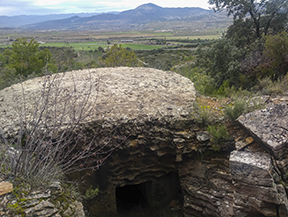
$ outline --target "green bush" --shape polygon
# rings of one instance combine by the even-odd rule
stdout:
[[[274,96],[283,94],[284,92],[288,90],[288,74],[281,80],[279,80],[274,82],[269,78],[267,77],[260,80],[259,80],[258,84],[253,87],[253,90],[259,92],[259,94],[264,95],[269,95]]]
[[[234,106],[233,104],[228,105],[230,106],[225,107],[224,113],[226,117],[227,117],[232,120],[236,120],[239,116],[243,114],[247,105],[246,101],[242,100],[238,100],[234,102]]]
[[[97,188],[93,189],[92,186],[92,184],[87,190],[85,194],[85,195],[87,199],[91,199],[98,195],[99,191],[99,188]]]
[[[195,105],[197,112],[198,116],[198,120],[202,125],[207,126],[210,122],[211,124],[211,119],[212,113],[211,115],[211,110],[210,106],[201,106],[197,104]]]
[[[220,145],[221,145],[223,141],[228,140],[231,138],[227,130],[225,125],[219,124],[217,125],[208,125],[207,130],[209,132],[210,136],[210,140],[213,144],[212,145],[214,151],[220,151]]]

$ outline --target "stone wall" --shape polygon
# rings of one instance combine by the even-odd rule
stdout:
[[[240,126],[234,130],[233,140],[224,142],[219,151],[214,150],[210,141],[210,136],[197,121],[194,105],[195,101],[195,92],[193,82],[175,73],[146,68],[134,68],[120,67],[69,72],[60,76],[62,84],[63,91],[74,91],[76,86],[78,97],[84,97],[88,81],[97,84],[96,92],[92,92],[90,102],[93,106],[92,113],[85,122],[87,133],[95,133],[99,141],[105,138],[109,138],[111,131],[115,130],[114,138],[124,138],[124,142],[119,145],[111,141],[108,146],[116,148],[111,155],[96,172],[86,171],[74,175],[74,178],[86,176],[82,186],[83,192],[91,186],[99,188],[99,195],[83,202],[91,216],[121,216],[122,212],[130,212],[125,205],[129,204],[140,214],[144,216],[160,216],[168,213],[172,216],[220,217],[265,216],[281,217],[288,216],[287,191],[287,149],[287,105],[270,104],[268,108],[245,115],[238,119]],[[17,122],[19,107],[23,93],[19,84],[0,91],[0,122],[4,132],[8,137],[14,135],[17,130]],[[25,105],[28,112],[33,112],[33,103],[39,98],[43,77],[23,82],[24,92],[29,99]]]

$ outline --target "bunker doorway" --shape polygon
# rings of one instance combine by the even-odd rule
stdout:
[[[147,186],[151,183],[147,182],[142,183],[134,185],[128,185],[121,187],[117,187],[116,190],[116,196],[117,210],[118,216],[121,216],[125,214],[127,217],[130,212],[131,216],[135,211],[135,213],[144,212],[148,212],[150,209],[149,202],[148,204],[146,192],[147,192]]]

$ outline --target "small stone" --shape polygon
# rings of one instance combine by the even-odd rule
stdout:
[[[196,135],[197,140],[201,142],[204,142],[210,140],[210,134],[206,131],[201,131],[203,132],[198,132]]]
[[[245,143],[248,145],[252,143],[253,141],[254,143],[254,139],[252,137],[248,137],[245,139]]]
[[[176,157],[176,162],[180,162],[184,159],[182,159],[182,155],[181,154],[177,154]]]
[[[25,198],[28,199],[36,199],[47,198],[51,197],[50,190],[47,191],[43,193],[44,192],[33,192]]]
[[[69,206],[67,210],[65,210],[64,214],[63,212],[64,217],[72,216],[73,214],[73,212],[71,208]]]
[[[136,139],[137,140],[132,140],[129,144],[130,147],[137,147],[138,145],[138,140]]]
[[[185,139],[181,138],[174,138],[173,141],[175,143],[180,143],[185,142]]]
[[[245,142],[241,141],[237,141],[235,144],[235,148],[238,150],[240,150],[246,147],[247,145]]]
[[[13,184],[9,182],[3,182],[5,181],[1,182],[0,183],[0,196],[11,192],[13,191]]]
[[[51,192],[51,194],[58,194],[62,192],[63,190],[61,186],[61,183],[59,182],[53,182],[49,187],[49,188]]]
[[[48,217],[53,215],[58,212],[58,209],[54,208],[54,205],[48,201],[42,201],[42,202],[35,206],[28,209],[24,210],[24,212],[26,215],[26,217],[38,217],[36,216],[43,217]]]
[[[160,148],[156,145],[152,146],[149,148],[153,151],[158,150]]]

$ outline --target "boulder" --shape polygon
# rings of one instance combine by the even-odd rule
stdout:
[[[19,121],[25,115],[26,120],[32,120],[34,117],[35,106],[43,103],[43,97],[48,94],[51,106],[56,102],[57,106],[58,117],[63,111],[65,106],[71,108],[81,107],[88,95],[89,99],[84,102],[90,105],[89,117],[82,122],[89,123],[101,120],[103,122],[103,127],[113,125],[118,121],[122,122],[135,121],[145,123],[146,120],[157,119],[176,120],[188,117],[192,109],[192,103],[195,99],[195,91],[193,83],[187,78],[173,72],[166,72],[149,68],[136,68],[120,67],[118,68],[102,68],[74,71],[36,78],[23,82],[23,84],[17,84],[0,91],[0,125],[6,136],[14,136],[20,128]],[[53,117],[50,124],[48,119],[46,125],[53,124]],[[68,122],[70,113],[69,112],[66,116]]]
[[[247,114],[241,116],[236,120],[246,129],[260,142],[264,144],[269,152],[278,160],[285,159],[288,153],[288,147],[287,143],[288,135],[288,105],[285,103],[278,104],[271,104],[266,108],[261,110],[257,110]]]
[[[230,165],[231,175],[235,189],[234,196],[234,212],[235,216],[253,216],[260,213],[264,216],[288,216],[288,205],[287,196],[284,187],[280,184],[276,184],[273,178],[274,167],[270,155],[266,153],[262,153],[238,151],[231,151],[230,160]]]

